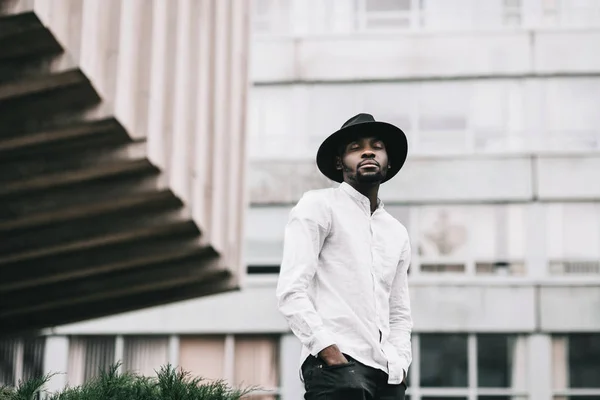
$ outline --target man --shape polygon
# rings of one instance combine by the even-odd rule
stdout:
[[[303,346],[301,370],[306,391],[305,399],[372,399],[387,400],[404,398],[408,368],[412,360],[411,341],[412,322],[407,282],[407,275],[411,254],[409,238],[405,227],[385,211],[378,195],[380,184],[389,180],[400,170],[407,157],[407,140],[403,132],[391,124],[375,121],[370,114],[359,114],[351,119],[322,143],[317,154],[317,165],[324,176],[341,183],[340,187],[306,192],[291,212],[285,232],[284,251],[277,291],[279,308]]]

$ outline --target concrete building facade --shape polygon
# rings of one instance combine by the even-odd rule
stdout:
[[[270,391],[265,398],[301,400],[303,390],[297,373],[300,346],[277,311],[274,293],[287,214],[304,191],[332,185],[317,172],[313,159],[320,142],[353,114],[365,111],[400,126],[408,133],[410,154],[406,165],[396,178],[383,186],[381,196],[387,210],[409,229],[414,254],[409,276],[414,320],[413,361],[409,374],[410,400],[600,399],[600,90],[600,3],[592,0],[340,0],[256,0],[254,6],[248,148],[248,194],[251,205],[246,218],[245,256],[248,272],[243,291],[54,328],[47,331],[45,370],[70,370],[66,379],[80,381],[94,374],[81,366],[101,362],[93,349],[106,348],[107,360],[126,359],[124,367],[144,371],[157,363],[170,361],[200,375],[259,385]]]

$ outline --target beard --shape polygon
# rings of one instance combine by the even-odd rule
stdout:
[[[387,168],[379,168],[379,170],[375,172],[368,173],[364,173],[359,169],[354,170],[346,165],[342,163],[343,171],[347,174],[350,179],[354,181],[360,185],[370,185],[379,183],[384,180],[387,173]]]
[[[357,182],[363,184],[372,184],[382,182],[385,177],[384,173],[380,168],[377,172],[373,173],[364,174],[360,171],[357,171],[357,172],[355,177]]]

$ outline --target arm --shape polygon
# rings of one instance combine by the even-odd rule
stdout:
[[[286,319],[292,331],[309,350],[312,355],[316,356],[324,349],[334,345],[332,334],[326,330],[321,319],[308,295],[307,291],[316,272],[319,254],[330,229],[330,216],[326,205],[320,199],[310,195],[305,195],[292,210],[285,230],[283,258],[276,293],[279,309]]]
[[[402,368],[404,372],[404,377],[407,377],[408,369],[412,361],[411,335],[413,324],[411,314],[411,309],[409,295],[407,274],[411,258],[411,250],[408,239],[401,256],[392,286],[390,300],[390,336],[389,340],[394,346],[398,354],[402,360]]]

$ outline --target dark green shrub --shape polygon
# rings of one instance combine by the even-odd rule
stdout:
[[[102,371],[98,377],[78,387],[69,387],[58,393],[45,393],[46,400],[237,400],[255,390],[257,388],[250,388],[241,390],[233,388],[223,381],[207,381],[200,378],[194,378],[187,372],[175,369],[170,365],[162,367],[155,377],[145,377],[130,373],[118,373],[119,364],[115,364],[106,371]],[[51,375],[20,382],[17,388],[0,387],[0,400],[37,400],[42,393],[44,384],[50,379]]]

